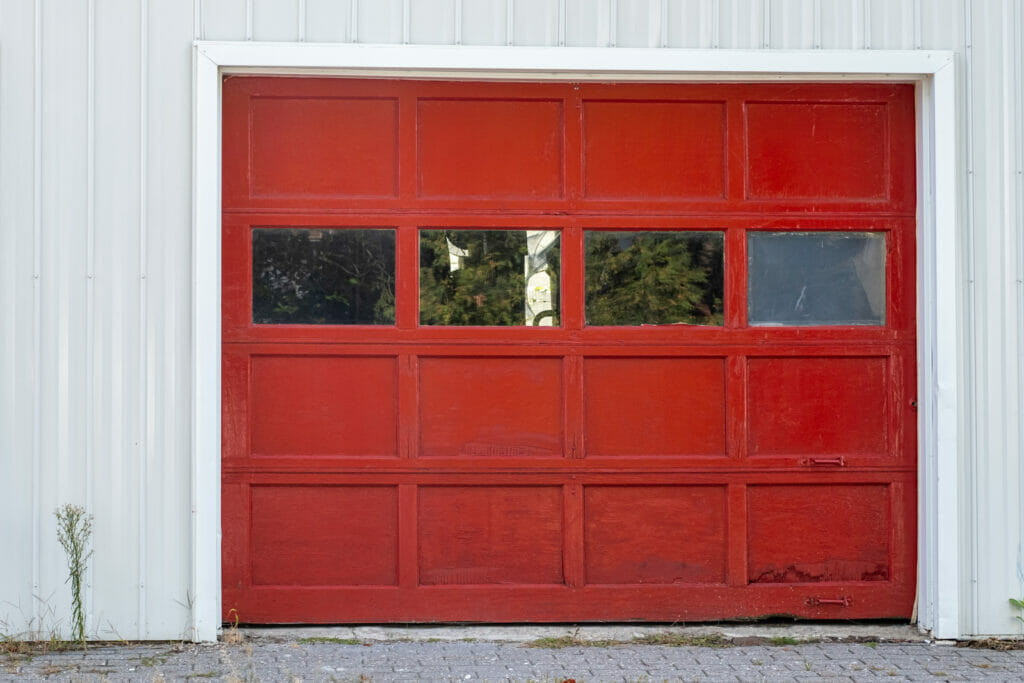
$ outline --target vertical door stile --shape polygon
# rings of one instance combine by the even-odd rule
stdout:
[[[562,230],[561,241],[562,245],[561,254],[562,259],[561,290],[562,324],[569,338],[576,338],[585,325],[584,268],[584,260],[583,229],[575,222],[570,224]]]
[[[726,358],[726,441],[727,457],[737,463],[745,463],[748,457],[747,430],[747,358],[743,355],[731,355]]]
[[[747,231],[742,228],[728,228],[725,232],[725,256],[724,309],[725,327],[735,329],[746,328],[748,323],[747,316]]]
[[[418,323],[418,272],[419,252],[418,229],[416,225],[407,221],[397,221],[396,230],[395,301],[395,317],[397,327],[401,330],[415,330]]]
[[[583,358],[577,350],[569,350],[563,358],[564,388],[563,406],[564,418],[564,458],[571,460],[585,457],[585,447],[583,436],[585,415],[584,414]]]
[[[584,126],[581,83],[565,84],[565,97],[563,101],[563,147],[564,157],[563,162],[564,174],[565,196],[569,203],[570,208],[575,208],[578,201],[583,196],[583,177],[585,160],[583,156],[583,140]]]
[[[398,194],[401,206],[406,207],[417,198],[418,190],[418,99],[410,86],[404,86],[399,90],[398,105],[396,158]]]
[[[569,483],[563,486],[564,508],[564,542],[563,557],[565,582],[568,587],[575,589],[582,588],[585,582],[584,535],[584,488],[573,474]]]
[[[418,406],[419,393],[418,386],[418,356],[412,353],[402,353],[397,356],[398,364],[398,418],[397,422],[398,428],[399,457],[405,459],[415,459],[419,457],[419,442],[418,435],[419,431]]]
[[[728,511],[727,515],[728,523],[728,562],[727,581],[729,586],[737,587],[748,585],[747,551],[748,536],[747,523],[748,508],[747,503],[747,485],[740,482],[735,482],[728,485]]]
[[[734,96],[726,100],[725,112],[726,142],[726,198],[730,203],[742,201],[745,197],[746,189],[746,145],[744,103],[742,99]]]
[[[398,489],[398,513],[399,517],[398,532],[398,582],[401,589],[415,589],[418,584],[418,520],[418,487],[414,484],[399,484]]]

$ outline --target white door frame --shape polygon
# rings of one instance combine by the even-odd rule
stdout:
[[[960,550],[962,496],[958,483],[959,409],[958,368],[962,358],[959,252],[954,55],[949,51],[707,50],[608,48],[433,46],[345,44],[299,44],[198,41],[194,47],[192,322],[191,559],[192,639],[214,641],[221,623],[220,508],[221,398],[221,83],[224,73],[338,74],[360,76],[466,79],[595,80],[676,82],[689,81],[872,81],[895,80],[917,84],[917,280],[919,441],[918,480],[918,624],[941,639],[961,636]]]

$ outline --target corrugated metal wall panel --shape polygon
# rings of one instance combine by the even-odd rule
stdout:
[[[770,5],[770,0],[718,0],[719,8],[719,22],[720,38],[718,47],[732,49],[759,49],[768,47],[770,22],[766,21],[766,10]],[[670,46],[676,45],[670,39]],[[678,45],[682,47],[691,47],[688,45]]]
[[[769,26],[770,34],[769,47],[777,49],[810,49],[820,46],[815,44],[817,10],[819,6],[818,0],[771,0]]]
[[[41,157],[39,271],[41,313],[38,327],[40,363],[38,385],[40,431],[37,527],[39,550],[39,612],[48,627],[69,613],[69,600],[52,511],[65,502],[85,504],[87,475],[85,467],[86,365],[84,334],[86,327],[86,225],[88,165],[86,149],[87,7],[83,2],[72,6],[44,3],[41,14]]]
[[[251,14],[249,10],[252,0],[200,0],[197,5],[197,9],[200,15],[198,39],[207,40],[241,40],[252,39]]]
[[[828,49],[858,49],[864,47],[865,39],[864,21],[865,13],[863,0],[820,0],[820,28],[818,32],[820,37],[820,47]]]
[[[869,39],[865,46],[874,49],[913,49],[915,30],[915,11],[920,5],[919,0],[870,0],[868,25],[869,29]]]
[[[34,626],[35,592],[36,503],[33,490],[35,465],[39,462],[35,444],[35,378],[37,369],[35,345],[40,338],[35,334],[34,221],[36,110],[34,104],[35,21],[33,3],[0,3],[0,105],[0,250],[0,310],[4,316],[0,331],[0,461],[5,469],[0,484],[0,517],[4,522],[0,537],[6,550],[0,566],[0,633],[18,634]]]
[[[714,23],[716,12],[721,13],[720,3],[713,0],[679,0],[664,3],[666,15],[663,22],[664,41],[666,46],[682,48],[713,48],[719,37],[715,35]]]
[[[613,38],[612,22],[613,0],[565,0],[565,8],[566,14],[565,27],[566,45],[582,47],[602,47],[611,45]]]
[[[400,44],[407,41],[403,33],[403,0],[358,0],[356,12],[356,31],[355,41],[362,43],[383,43]]]
[[[511,43],[515,45],[532,46],[554,46],[558,44],[560,13],[560,5],[563,0],[508,0],[512,8],[512,18]],[[617,0],[611,0],[613,5]]]
[[[502,45],[506,43],[507,35],[507,23],[508,13],[504,2],[475,2],[471,0],[461,0],[461,43],[468,45]]]
[[[140,534],[141,472],[143,451],[140,407],[146,404],[146,385],[139,358],[142,346],[139,255],[140,251],[141,110],[142,50],[139,33],[142,16],[138,3],[122,0],[99,9],[95,21],[95,159],[94,163],[95,265],[95,301],[93,327],[94,406],[93,449],[96,459],[92,476],[95,552],[92,562],[92,600],[88,609],[110,638],[109,632],[141,634],[140,611],[143,553]]]
[[[144,632],[147,637],[187,637],[189,622],[190,544],[190,418],[191,270],[180,265],[191,260],[191,147],[186,144],[169,147],[165,140],[190,140],[192,120],[192,53],[188,42],[194,31],[193,14],[188,4],[148,0],[146,88],[142,96],[146,106],[146,223],[147,237],[146,271],[147,293],[145,333],[147,385],[145,508],[147,513],[145,577],[146,599]]]
[[[456,44],[455,32],[456,24],[456,0],[417,0],[409,3],[409,42],[415,44]]]
[[[1024,406],[1024,215],[1021,4],[1016,0],[357,0],[196,0],[195,4],[127,0],[68,4],[55,0],[23,0],[0,4],[0,303],[7,323],[0,332],[0,440],[5,466],[0,502],[6,547],[16,548],[0,566],[0,630],[14,632],[67,617],[63,557],[55,541],[52,511],[61,502],[87,502],[96,516],[95,552],[89,590],[90,628],[100,636],[179,638],[189,615],[189,392],[191,39],[669,47],[709,48],[950,49],[958,51],[964,186],[964,268],[974,280],[966,296],[965,437],[963,484],[970,514],[964,559],[965,633],[1020,633],[1005,598],[1024,593],[1022,421]]]
[[[252,24],[252,39],[262,41],[294,42],[301,39],[300,33],[305,31],[304,22],[300,21],[301,0],[250,0],[251,4]]]
[[[355,0],[305,0],[305,37],[308,42],[346,42],[350,40],[352,9]]]
[[[971,107],[967,182],[971,198],[969,209],[973,267],[972,312],[974,414],[972,480],[974,493],[973,520],[973,560],[970,575],[975,591],[970,628],[973,633],[1016,633],[1020,627],[1005,604],[1014,583],[1019,581],[1022,530],[1019,515],[1006,512],[1021,510],[1020,457],[1008,457],[1021,452],[1019,425],[1024,407],[1020,402],[1020,388],[1013,380],[1020,377],[1019,350],[1024,341],[1018,319],[1021,227],[1018,188],[1020,119],[1019,94],[1013,86],[1020,88],[1019,54],[1020,26],[1019,2],[971,3],[968,19],[971,30],[967,85]]]
[[[921,49],[961,49],[964,35],[963,28],[964,6],[964,0],[929,0],[928,5],[928,11],[921,11],[920,19]]]
[[[617,32],[617,45],[623,47],[661,47],[662,43],[663,3],[650,0],[618,0],[616,18]]]

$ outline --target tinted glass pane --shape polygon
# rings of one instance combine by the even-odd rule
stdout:
[[[253,229],[253,322],[260,324],[394,324],[395,236],[394,230],[348,229],[304,229]]]
[[[621,232],[585,231],[586,320],[588,325],[618,325],[673,324],[722,325],[724,233],[668,231],[650,232]]]
[[[748,320],[751,325],[884,325],[886,300],[885,281],[885,238],[883,233],[795,233],[751,232],[748,236]]]
[[[558,326],[559,248],[559,232],[551,230],[422,230],[420,234],[420,323],[426,325]]]

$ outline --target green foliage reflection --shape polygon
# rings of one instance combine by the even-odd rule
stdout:
[[[621,232],[587,231],[585,237],[586,320],[589,325],[612,326],[677,323],[707,325],[722,325],[724,234],[703,232]]]
[[[558,233],[553,231],[498,230],[424,230],[420,232],[420,323],[426,325],[466,325],[489,326],[558,325],[559,248]],[[538,299],[536,291],[545,288]],[[529,279],[531,291],[527,289]]]
[[[345,229],[255,229],[253,233],[253,322],[285,324],[393,324],[395,295],[395,235],[393,230]]]

